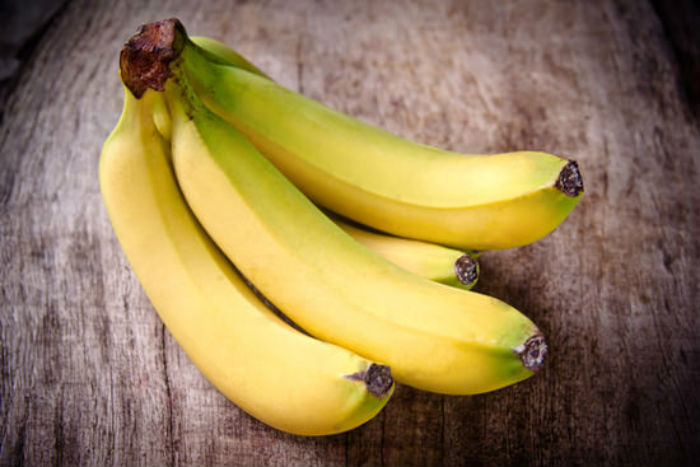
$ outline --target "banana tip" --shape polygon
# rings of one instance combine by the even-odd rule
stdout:
[[[526,340],[522,345],[515,349],[515,351],[519,356],[524,367],[529,370],[535,372],[542,368],[548,348],[543,335],[538,331]]]
[[[377,398],[381,398],[387,396],[390,392],[394,384],[394,380],[389,366],[373,363],[365,370],[345,376],[347,379],[364,382],[369,392]]]
[[[479,273],[478,261],[470,255],[465,253],[456,260],[455,263],[454,268],[456,276],[461,283],[465,285],[472,285],[477,281]]]
[[[562,169],[559,174],[555,183],[555,187],[570,197],[577,197],[583,190],[583,181],[576,161],[569,161]]]

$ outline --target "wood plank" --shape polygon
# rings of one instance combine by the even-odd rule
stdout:
[[[534,0],[503,5],[484,1],[437,2],[430,5],[406,1],[341,2],[301,0],[293,2],[121,2],[115,5],[76,0],[67,5],[45,33],[9,97],[0,134],[0,287],[0,464],[211,465],[689,465],[700,459],[700,365],[698,261],[700,257],[699,127],[696,112],[688,102],[671,41],[651,3],[607,0],[556,3]],[[494,152],[528,148],[545,150],[579,160],[587,190],[583,200],[559,230],[530,247],[484,254],[478,290],[506,300],[532,317],[547,335],[551,355],[544,370],[533,379],[493,393],[469,397],[447,397],[400,386],[388,407],[373,421],[347,434],[318,438],[291,437],[263,425],[233,406],[203,378],[162,325],[124,259],[102,206],[96,174],[99,148],[120,115],[122,96],[115,65],[119,48],[140,24],[168,16],[180,17],[191,34],[210,35],[232,45],[284,85],[408,138],[463,152]]]

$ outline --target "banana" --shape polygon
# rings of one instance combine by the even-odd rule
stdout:
[[[502,301],[487,296],[439,284],[407,272],[359,244],[332,222],[240,133],[205,107],[193,90],[184,71],[190,48],[183,27],[177,20],[168,20],[143,27],[125,46],[123,55],[140,57],[133,61],[149,63],[132,66],[132,60],[122,61],[122,75],[131,90],[164,89],[172,121],[173,164],[178,182],[191,209],[216,243],[250,281],[298,325],[320,339],[346,347],[374,361],[390,366],[396,380],[422,390],[448,394],[473,394],[494,390],[526,379],[542,366],[547,347],[543,335],[528,318]],[[149,69],[147,82],[131,75],[132,70]]]
[[[317,203],[348,218],[391,234],[467,249],[487,250],[519,247],[533,242],[549,234],[566,218],[582,196],[583,184],[577,163],[543,152],[525,151],[488,155],[464,155],[427,146],[404,139],[336,111],[279,85],[257,70],[246,66],[247,61],[231,50],[227,59],[226,47],[219,43],[210,53],[197,46],[187,46],[186,72],[197,93],[208,107],[237,128],[269,159],[306,194]]]
[[[304,435],[326,435],[350,430],[374,417],[388,401],[394,388],[389,368],[371,362],[342,348],[316,340],[289,327],[258,300],[243,282],[236,271],[204,232],[189,210],[176,184],[172,170],[168,145],[161,136],[155,120],[168,127],[162,93],[148,90],[138,99],[127,90],[122,118],[105,143],[101,154],[99,171],[102,194],[111,222],[124,252],[150,300],[170,332],[203,374],[230,400],[257,419],[282,431]]]
[[[431,280],[455,287],[463,288],[469,291],[476,284],[479,274],[479,265],[475,254],[454,249],[431,243],[398,237],[371,230],[344,220],[331,213],[327,213],[331,220],[354,239],[363,245],[386,259],[408,271]]]

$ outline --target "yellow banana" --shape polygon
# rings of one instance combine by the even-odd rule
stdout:
[[[542,365],[546,347],[542,334],[529,319],[510,306],[494,298],[436,283],[407,272],[359,244],[332,222],[237,131],[206,108],[191,88],[183,69],[188,56],[184,30],[178,21],[158,22],[158,30],[169,29],[170,43],[145,46],[135,53],[154,63],[148,68],[160,71],[160,80],[151,79],[147,82],[129,78],[125,81],[130,88],[140,90],[150,87],[165,90],[172,121],[173,162],[178,182],[189,205],[206,230],[227,255],[256,287],[302,328],[323,340],[341,345],[375,361],[390,365],[396,380],[423,390],[451,394],[472,394],[494,390],[530,377]],[[136,48],[142,43],[149,44],[147,27],[129,42]],[[121,74],[129,76],[128,62]]]
[[[122,117],[103,147],[100,162],[100,181],[104,202],[117,237],[138,279],[168,329],[202,373],[225,395],[242,409],[268,425],[287,432],[305,435],[324,435],[350,430],[374,417],[387,402],[393,389],[393,383],[388,367],[375,364],[342,348],[316,340],[289,327],[258,300],[202,229],[189,210],[176,184],[172,170],[168,145],[157,131],[153,116],[165,124],[163,94],[147,90],[139,100],[127,90]]]
[[[555,229],[576,205],[582,195],[583,183],[576,163],[544,152],[526,151],[489,155],[465,155],[430,147],[401,138],[343,114],[281,86],[266,78],[259,70],[246,67],[244,59],[220,44],[210,53],[190,44],[187,51],[186,71],[199,96],[209,108],[233,125],[255,144],[258,149],[315,202],[350,219],[399,236],[414,238],[464,249],[500,249],[522,246],[540,239]]]
[[[479,274],[479,265],[475,254],[417,240],[402,238],[370,230],[361,226],[352,224],[330,213],[329,218],[353,238],[363,245],[386,259],[408,271],[431,280],[452,286],[470,290],[476,284]]]

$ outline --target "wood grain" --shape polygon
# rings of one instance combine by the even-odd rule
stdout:
[[[113,4],[75,0],[68,4],[45,32],[8,98],[0,135],[0,287],[0,465],[693,465],[700,457],[700,276],[699,121],[685,88],[673,42],[651,3],[598,0],[594,2],[512,2],[464,1],[423,3],[406,1],[124,2]],[[479,290],[507,301],[531,316],[547,335],[551,354],[544,371],[526,382],[486,395],[450,398],[400,386],[390,404],[371,422],[347,434],[313,439],[287,435],[264,426],[232,405],[199,374],[158,319],[120,251],[100,199],[96,168],[100,146],[120,115],[122,95],[116,71],[118,50],[139,24],[177,15],[192,34],[212,36],[232,45],[282,84],[403,136],[462,152],[490,152],[537,148],[579,160],[586,188],[584,199],[557,231],[531,246],[483,255]]]

